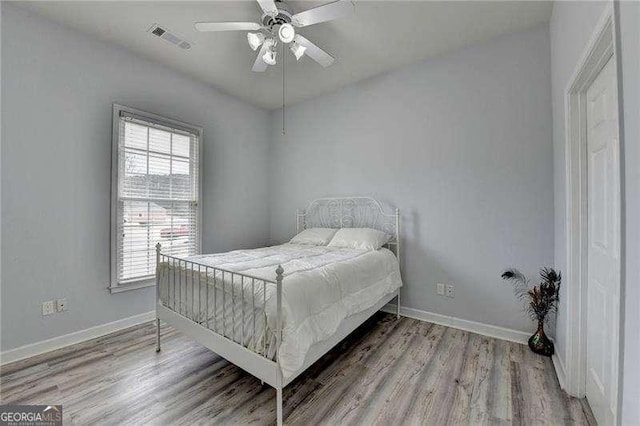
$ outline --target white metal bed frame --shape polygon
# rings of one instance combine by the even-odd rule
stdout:
[[[157,269],[156,274],[156,298],[157,352],[161,351],[160,340],[160,320],[174,327],[219,355],[276,389],[277,409],[277,425],[283,425],[283,389],[310,366],[376,312],[393,299],[397,298],[397,317],[400,317],[400,289],[386,296],[369,309],[345,319],[331,338],[313,345],[310,349],[301,368],[285,379],[278,363],[278,356],[282,335],[282,286],[284,269],[280,266],[276,269],[274,279],[270,280],[189,261],[162,253],[160,242],[156,246]],[[342,228],[371,228],[383,231],[391,236],[386,246],[394,252],[400,263],[400,214],[397,208],[393,214],[386,213],[378,201],[370,197],[352,197],[348,198],[324,198],[313,200],[305,210],[298,210],[296,214],[296,232],[315,227]],[[231,315],[231,333],[228,332],[226,316],[227,308],[223,299],[222,304],[222,325],[218,324],[216,317],[211,322],[209,316],[209,287],[213,283],[215,310],[219,307],[216,298],[216,282],[222,285],[222,297],[225,297],[225,275],[231,283],[231,297],[241,297],[245,300],[244,283],[251,282],[252,290],[251,302],[255,307],[255,286],[262,286],[263,298],[268,286],[275,286],[277,308],[275,354],[273,361],[268,355],[264,336],[262,350],[255,347],[256,337],[256,321],[263,321],[266,332],[266,313],[256,319],[256,309],[250,310],[249,321],[253,323],[252,336],[245,336],[245,308],[242,304],[241,338],[237,337],[235,310]],[[183,283],[190,279],[192,284],[191,297],[192,310],[185,312],[182,307],[188,300],[188,294],[182,295]],[[167,296],[163,301],[160,292],[160,280],[163,273],[167,274]],[[233,286],[239,280],[243,293],[237,295]],[[196,281],[198,286],[197,316],[195,306],[195,293]],[[206,294],[205,319],[201,314],[204,303],[201,298]],[[173,270],[160,267],[164,264],[173,266]]]

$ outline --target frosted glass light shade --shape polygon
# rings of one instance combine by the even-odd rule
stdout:
[[[261,33],[253,33],[249,32],[248,34],[247,32],[247,39],[250,46],[254,51],[258,49],[265,39],[265,35]]]

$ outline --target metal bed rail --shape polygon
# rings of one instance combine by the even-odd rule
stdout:
[[[162,253],[161,243],[156,244],[156,303],[202,326],[224,338],[277,363],[277,359],[282,337],[282,283],[284,270],[280,265],[275,271],[275,280],[270,280],[209,265]],[[269,328],[266,310],[268,286],[275,286],[276,296],[276,323],[273,332],[275,336],[275,349],[268,346]],[[156,350],[160,352],[160,320],[157,318],[157,345]]]

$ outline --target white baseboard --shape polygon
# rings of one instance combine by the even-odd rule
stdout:
[[[99,337],[137,325],[150,321],[156,318],[155,310],[141,314],[75,332],[23,346],[0,353],[0,365],[4,365],[72,345]]]
[[[525,332],[486,324],[458,318],[401,306],[400,311],[401,315],[411,318],[467,331],[490,337],[519,343],[526,344],[531,334]],[[396,313],[396,304],[388,304],[383,307],[383,311],[391,313]]]

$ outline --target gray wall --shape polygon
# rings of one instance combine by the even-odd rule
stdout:
[[[267,194],[267,164],[270,114],[121,49],[70,30],[3,2],[2,7],[2,248],[2,351],[8,349],[153,310],[154,288],[112,295],[105,289],[109,283],[111,118],[112,103],[116,102],[188,122],[204,127],[204,250],[209,252],[264,245],[268,241]],[[40,315],[40,302],[61,297],[68,299],[68,312],[46,317]]]
[[[550,23],[552,99],[553,118],[554,205],[555,217],[555,266],[562,271],[566,271],[566,197],[565,190],[566,186],[565,169],[565,92],[570,78],[605,7],[606,2],[576,2],[565,1],[555,2]],[[557,319],[556,340],[557,351],[558,355],[566,365],[566,325],[567,319],[566,304],[561,302]],[[560,299],[564,299],[566,287],[564,287]]]
[[[404,273],[403,304],[413,308],[524,331],[533,329],[508,285],[499,278],[504,267],[515,266],[534,277],[539,267],[553,264],[553,179],[550,68],[548,27],[529,32],[506,36],[347,87],[336,93],[291,106],[286,111],[286,136],[281,135],[281,112],[273,112],[273,145],[271,153],[271,243],[286,241],[295,232],[294,211],[315,197],[366,194],[403,209]],[[436,282],[455,283],[457,292],[453,299],[436,296]]]
[[[625,241],[624,294],[625,314],[622,410],[622,425],[640,425],[640,367],[637,362],[640,358],[640,291],[640,219],[640,3],[629,1],[619,2],[619,13],[620,45],[623,94],[622,98],[624,110],[623,118],[624,122],[623,142],[624,192]]]

